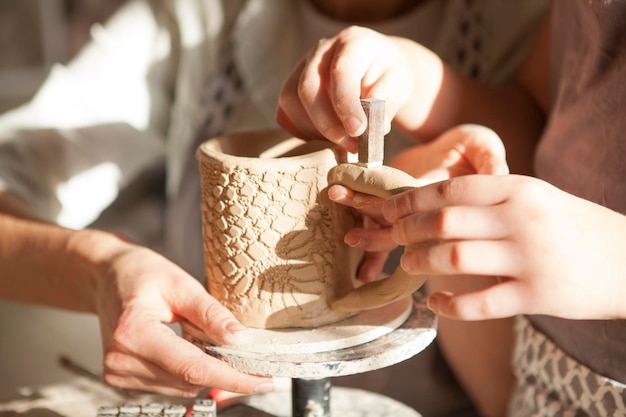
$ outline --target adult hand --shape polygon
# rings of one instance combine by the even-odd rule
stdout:
[[[352,152],[357,150],[357,137],[364,132],[367,120],[360,103],[360,98],[377,98],[385,100],[387,131],[393,119],[399,127],[411,131],[417,129],[429,115],[431,106],[440,89],[443,77],[443,63],[434,53],[407,39],[385,36],[369,29],[352,26],[327,39],[322,39],[296,67],[284,84],[280,95],[276,117],[279,124],[295,136],[311,139],[327,139]]]
[[[101,265],[102,276],[98,279],[96,304],[99,317],[104,348],[104,379],[108,384],[130,391],[147,391],[176,396],[196,396],[202,388],[213,387],[240,393],[265,392],[272,390],[273,386],[271,379],[240,373],[219,360],[208,355],[191,343],[178,336],[166,323],[173,323],[184,319],[208,335],[210,339],[219,344],[231,344],[245,341],[242,333],[245,329],[230,312],[215,300],[200,283],[167,259],[148,249],[127,242],[121,246],[116,243],[115,255]]]
[[[460,177],[421,187],[391,198],[383,205],[385,220],[393,223],[390,235],[396,244],[407,245],[401,263],[403,268],[410,273],[438,276],[458,275],[499,277],[499,282],[485,289],[457,295],[442,292],[431,294],[428,305],[437,313],[447,317],[466,320],[478,320],[507,317],[519,314],[544,314],[574,319],[606,319],[626,317],[623,299],[626,289],[623,273],[626,269],[626,218],[620,214],[567,193],[545,182],[531,177],[471,175]]]

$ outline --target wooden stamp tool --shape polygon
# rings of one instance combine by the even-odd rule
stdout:
[[[384,143],[385,101],[380,99],[370,98],[368,99],[362,99],[361,103],[366,115],[368,123],[365,132],[359,137],[358,148],[358,164],[369,168],[383,165],[384,153]]]

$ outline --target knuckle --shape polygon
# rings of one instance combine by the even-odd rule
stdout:
[[[446,313],[454,317],[461,319],[467,318],[465,313],[464,315],[464,309],[462,303],[460,303],[457,297],[452,297],[448,302],[446,307]]]
[[[206,385],[207,379],[209,375],[205,367],[193,362],[188,362],[181,365],[177,372],[182,378],[186,383],[194,385]]]
[[[317,128],[322,136],[331,140],[332,141],[336,141],[344,136],[343,132],[338,127],[322,122],[318,122]]]
[[[405,248],[405,250],[401,258],[401,266],[403,270],[410,274],[415,274],[419,271],[424,269],[424,268],[416,249]]]
[[[352,99],[347,94],[341,93],[334,89],[333,94],[333,105],[338,113],[338,116],[344,120],[347,116],[346,111],[349,111],[351,104]],[[339,73],[333,75],[338,77]]]
[[[351,65],[345,59],[341,59],[341,56],[334,59],[330,65],[329,72],[331,79],[336,79],[340,77],[348,71],[346,71]]]
[[[133,335],[134,333],[132,329],[128,326],[124,324],[119,324],[115,329],[111,337],[111,344],[112,348],[122,351],[133,351],[134,339]]]
[[[116,352],[109,352],[104,355],[103,360],[103,367],[106,372],[114,372],[114,373],[127,371],[128,367],[128,361],[126,355]]]
[[[529,199],[540,199],[543,192],[542,191],[543,188],[540,183],[533,181],[529,181],[525,179],[520,179],[516,193],[516,195],[521,196],[524,200]]]
[[[497,312],[497,307],[492,299],[488,297],[483,297],[478,301],[476,311],[477,309],[478,316],[482,318],[486,318],[495,317],[495,313]]]
[[[109,385],[113,387],[122,388],[122,389],[127,388],[123,382],[123,380],[118,376],[109,372],[105,369],[105,370],[102,376],[104,382]]]
[[[456,224],[454,213],[451,209],[447,208],[443,208],[436,214],[435,225],[435,235],[434,237],[442,239],[450,238],[452,236],[452,232],[455,230]]]
[[[356,25],[351,25],[346,28],[340,32],[339,37],[342,38],[348,38],[348,39],[356,37],[360,37],[363,33],[367,31],[368,30],[364,28]]]
[[[391,237],[396,244],[403,245],[407,244],[410,242],[407,238],[408,235],[407,230],[409,228],[413,229],[416,227],[404,219],[391,226]]]
[[[222,305],[217,302],[207,302],[202,308],[200,316],[204,323],[209,323],[227,319],[230,315],[226,309]]]
[[[283,109],[284,113],[288,113],[291,107],[297,100],[297,98],[294,93],[288,90],[286,92],[285,90],[279,95],[278,102],[278,108]]]
[[[407,272],[414,275],[418,274],[438,272],[439,269],[434,246],[427,246],[421,245],[417,247],[412,248],[406,247],[401,259],[402,268]]]
[[[401,205],[405,205],[406,209],[402,211],[408,213],[420,213],[424,210],[422,205],[422,201],[418,193],[411,192],[407,192],[400,197],[399,202]]]
[[[450,245],[449,263],[453,272],[463,272],[466,268],[468,258],[467,251],[465,248],[465,246],[457,242]]]
[[[439,185],[437,190],[439,194],[444,201],[453,201],[457,200],[463,191],[462,182],[462,178],[453,178],[446,181],[442,181]]]
[[[309,78],[310,77],[303,76],[298,83],[297,88],[297,95],[301,101],[305,102],[309,102],[313,101],[315,96],[318,84],[314,81]]]
[[[461,320],[481,320],[495,317],[496,307],[491,299],[487,297],[481,297],[477,300],[468,300],[461,297],[453,297],[449,302],[448,311],[451,315]]]
[[[550,203],[550,196],[544,183],[523,178],[519,183],[514,198],[520,203],[520,207],[525,213],[527,219],[538,220],[560,215],[560,210]]]

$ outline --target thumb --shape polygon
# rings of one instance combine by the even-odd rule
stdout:
[[[508,174],[509,170],[506,161],[506,153],[504,145],[502,141],[496,132],[484,126],[472,124],[465,124],[455,128],[457,134],[464,138],[465,157],[475,169],[478,174],[482,174],[501,175]]]
[[[245,333],[247,328],[239,322],[231,312],[207,292],[207,290],[194,280],[198,285],[186,291],[179,289],[176,293],[175,299],[176,309],[175,313],[185,319],[182,325],[184,331],[188,330],[192,332],[201,339],[209,338],[212,342],[219,344],[241,344],[246,342]],[[202,331],[202,335],[197,333]]]

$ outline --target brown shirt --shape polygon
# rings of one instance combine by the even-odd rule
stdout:
[[[570,193],[607,207],[626,215],[626,0],[556,0],[553,15],[550,74],[552,107],[547,128],[539,145],[536,157],[536,172],[539,177]],[[530,320],[566,352],[598,373],[626,383],[626,320],[594,321],[575,321],[535,315]]]

